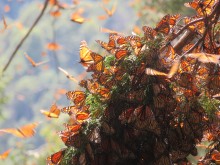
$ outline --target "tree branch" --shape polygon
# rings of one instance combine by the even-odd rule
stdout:
[[[21,40],[11,55],[8,61],[3,69],[2,73],[4,73],[7,69],[15,56],[17,52],[27,38],[30,34],[39,21],[43,15],[48,5],[49,0],[45,0],[43,8],[41,12],[37,18],[34,22],[33,24],[29,30],[26,34]]]

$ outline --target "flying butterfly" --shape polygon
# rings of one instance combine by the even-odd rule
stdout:
[[[79,81],[75,78],[73,77],[75,76],[70,75],[67,71],[60,67],[57,68],[66,75],[66,77],[72,81],[76,82],[77,84],[78,82]]]
[[[84,67],[88,67],[90,64],[94,62],[92,57],[91,56],[91,50],[88,48],[87,43],[84,39],[82,42],[81,40],[80,47],[80,62]]]
[[[7,24],[4,16],[2,16],[3,24],[4,26],[1,30],[0,28],[0,33],[4,32],[7,28],[9,26]]]
[[[87,20],[85,18],[80,15],[84,12],[84,9],[80,8],[77,10],[77,11],[71,14],[70,20],[77,23],[81,24],[85,22]]]
[[[47,117],[52,118],[58,118],[60,114],[60,109],[56,106],[58,105],[54,104],[50,107],[50,110],[49,111],[41,110],[40,110],[42,114],[43,114]]]
[[[102,4],[101,6],[109,17],[110,17],[115,13],[117,5],[117,1],[115,1],[115,3],[113,5],[111,10],[110,10],[107,8]]]
[[[220,55],[212,54],[205,53],[201,52],[203,53],[191,53],[184,55],[195,59],[196,59],[201,62],[204,63],[211,63],[220,64]]]
[[[29,62],[30,62],[33,67],[36,67],[43,64],[47,63],[49,61],[44,61],[36,63],[26,52],[25,55],[25,56]]]
[[[2,160],[6,159],[11,151],[11,149],[9,149],[7,150],[1,154],[0,155],[0,160]]]
[[[155,70],[150,68],[146,68],[145,71],[146,74],[149,75],[163,76],[168,76],[166,73]]]
[[[19,128],[10,128],[0,129],[0,134],[3,133],[8,133],[20,138],[28,138],[34,136],[35,132],[34,128],[35,130],[35,127],[39,124],[37,123],[30,123],[32,124],[28,124],[23,126]]]

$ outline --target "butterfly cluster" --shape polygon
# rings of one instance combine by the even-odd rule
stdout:
[[[154,28],[143,26],[143,35],[134,35],[126,36],[116,33],[110,33],[109,38],[107,42],[97,40],[97,43],[106,51],[105,55],[98,54],[90,49],[85,41],[82,41],[80,47],[80,62],[88,71],[92,73],[90,79],[80,81],[79,85],[84,88],[84,91],[67,91],[66,96],[74,104],[60,109],[61,112],[69,115],[70,119],[68,124],[64,124],[65,130],[59,132],[58,135],[67,147],[52,155],[47,158],[48,164],[86,164],[97,165],[110,164],[142,165],[149,164],[156,165],[185,164],[189,161],[185,158],[190,154],[196,156],[197,152],[196,145],[205,140],[211,140],[215,142],[216,147],[219,143],[219,109],[220,103],[218,96],[220,89],[220,72],[219,68],[220,61],[218,40],[215,40],[219,34],[216,25],[220,23],[216,17],[218,16],[215,8],[220,6],[219,2],[217,3],[213,0],[199,1],[195,0],[185,5],[196,10],[197,15],[193,17],[187,17],[180,27],[180,15],[165,15]],[[205,40],[199,44],[194,40],[187,41],[181,49],[177,50],[177,46],[175,46],[176,36],[179,31],[191,31]],[[204,164],[217,161],[217,156],[211,149],[208,155],[199,161]],[[216,21],[215,25],[209,24],[205,26],[209,18]],[[198,25],[199,22],[204,24],[202,26]]]

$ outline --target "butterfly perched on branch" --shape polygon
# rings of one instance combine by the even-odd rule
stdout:
[[[48,157],[47,158],[47,163],[48,165],[52,165],[59,164],[61,162],[62,156],[63,158],[66,150],[67,149],[63,149],[55,153]]]
[[[91,50],[88,48],[87,43],[84,39],[82,42],[81,40],[80,47],[80,63],[85,67],[87,67],[94,62],[92,57],[91,54]]]

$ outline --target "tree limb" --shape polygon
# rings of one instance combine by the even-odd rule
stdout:
[[[45,0],[43,8],[41,12],[37,18],[34,22],[33,24],[29,30],[26,34],[21,40],[11,55],[8,61],[3,69],[2,73],[4,73],[7,69],[15,56],[17,52],[27,38],[30,34],[39,21],[43,15],[48,5],[49,0]]]

